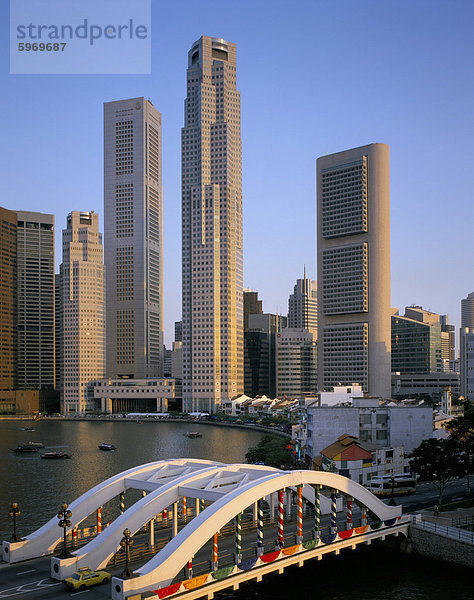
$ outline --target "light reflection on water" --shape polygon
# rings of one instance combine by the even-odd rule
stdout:
[[[248,447],[257,444],[262,434],[248,430],[193,423],[153,423],[72,421],[42,421],[33,423],[34,432],[20,430],[24,423],[12,421],[0,421],[0,541],[11,535],[11,520],[8,515],[10,504],[14,501],[19,503],[22,514],[18,521],[18,527],[22,535],[29,534],[56,514],[62,502],[70,503],[80,495],[104,479],[129,468],[149,462],[170,458],[200,458],[230,463],[243,461]],[[47,448],[31,455],[16,455],[9,450],[28,441],[42,442]],[[39,455],[52,447],[60,447],[74,455],[71,459],[59,460],[41,460]],[[116,451],[106,453],[97,449],[100,442],[109,442],[118,447]],[[199,431],[203,434],[201,438],[190,439],[184,435],[188,430]],[[116,505],[103,514],[104,521],[115,516],[112,512]],[[134,500],[133,494],[128,494],[128,500]]]

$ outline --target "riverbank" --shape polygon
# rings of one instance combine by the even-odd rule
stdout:
[[[84,416],[42,416],[39,420],[30,415],[0,415],[0,421],[12,421],[49,422],[53,421],[66,422],[79,422],[83,421],[90,422],[130,422],[135,423],[139,422],[146,423],[185,423],[234,428],[273,434],[287,438],[291,438],[291,434],[278,428],[255,424],[237,423],[215,420],[209,420],[193,418],[167,417],[145,417],[141,418],[118,415],[104,415],[96,416],[92,415]]]

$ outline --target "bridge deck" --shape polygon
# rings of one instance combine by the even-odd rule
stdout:
[[[192,600],[203,597],[212,599],[216,593],[224,589],[231,588],[237,590],[242,583],[252,580],[261,581],[264,576],[273,572],[283,573],[285,569],[293,565],[303,566],[304,562],[314,559],[321,560],[325,554],[333,553],[337,555],[344,549],[355,549],[357,545],[368,544],[377,539],[383,540],[388,536],[397,536],[401,533],[406,535],[410,523],[409,516],[401,518],[395,525],[367,533],[352,536],[346,539],[335,540],[335,542],[319,545],[312,549],[307,549],[300,545],[292,555],[284,555],[285,549],[276,553],[277,555],[272,561],[267,563],[260,559],[256,562],[255,566],[248,570],[242,570],[234,566],[228,575],[220,579],[215,579],[212,573],[200,575],[190,580],[173,583],[169,588],[163,588],[147,594],[147,600],[170,598],[182,600]],[[126,596],[130,600],[142,597],[138,596]],[[222,571],[230,567],[223,567]],[[269,557],[269,553],[263,557]]]

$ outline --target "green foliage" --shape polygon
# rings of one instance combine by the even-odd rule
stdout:
[[[443,494],[447,483],[453,479],[464,476],[463,457],[463,452],[461,446],[458,441],[453,439],[439,440],[433,438],[425,440],[413,451],[411,459],[411,468],[421,480],[425,480],[434,481],[438,487],[439,495],[438,505],[441,506]]]
[[[464,469],[464,474],[468,476],[474,473],[474,406],[470,403],[465,403],[464,416],[456,418],[451,421],[446,425],[446,429],[450,432],[450,439],[456,440],[460,445],[462,452],[462,465]],[[469,478],[468,485],[469,487]]]
[[[288,468],[292,463],[292,458],[293,454],[292,450],[287,449],[288,444],[289,446],[288,440],[281,437],[268,434],[263,436],[257,446],[250,448],[245,456],[248,463],[257,463],[261,462],[269,466],[280,468],[283,466]]]

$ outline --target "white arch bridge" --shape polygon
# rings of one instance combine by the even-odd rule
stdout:
[[[215,592],[228,587],[238,588],[241,582],[251,579],[261,580],[262,576],[273,571],[282,572],[288,566],[333,553],[391,535],[406,534],[410,518],[402,515],[402,506],[388,506],[359,484],[340,475],[314,471],[284,471],[270,467],[245,464],[227,464],[195,459],[173,459],[150,463],[127,470],[97,485],[70,504],[72,532],[84,520],[116,497],[120,498],[121,514],[86,545],[74,551],[70,558],[51,557],[51,576],[60,581],[84,565],[94,569],[105,568],[119,550],[124,531],[127,527],[133,535],[147,525],[150,544],[153,548],[154,522],[158,515],[170,525],[171,539],[144,564],[134,571],[131,579],[112,577],[112,596],[114,600],[140,599],[145,591],[147,598],[166,598],[176,595],[187,600],[204,596],[212,599]],[[62,539],[57,517],[53,519],[19,542],[3,542],[3,559],[11,563],[51,554]],[[143,496],[125,511],[122,496],[130,489],[142,490]],[[227,555],[223,550],[225,539],[218,533],[229,529],[229,523],[233,526],[227,544]],[[197,569],[197,559],[204,554],[210,558]],[[246,515],[251,521],[251,528],[241,532]],[[356,513],[361,518],[359,523],[354,522]],[[181,529],[177,518],[181,512]],[[264,510],[268,518],[265,525]]]

